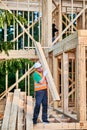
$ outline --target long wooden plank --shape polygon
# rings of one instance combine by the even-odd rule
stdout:
[[[9,125],[8,129],[11,130],[15,130],[16,126],[17,114],[18,109],[19,97],[20,93],[20,89],[15,89],[14,94],[13,100],[12,104],[10,117],[9,121]]]
[[[53,46],[49,49],[49,52],[55,51],[53,52],[55,56],[57,56],[57,54],[60,54],[66,51],[69,51],[69,50],[74,49],[75,49],[78,42],[77,36],[78,37],[78,33],[76,32],[66,37],[66,38],[63,39],[62,41],[58,42],[59,43],[54,45],[54,46]],[[73,44],[75,44],[73,45]],[[56,52],[55,52],[56,51]],[[58,51],[58,52],[57,52]]]
[[[56,89],[56,87],[53,80],[50,70],[48,65],[43,51],[41,47],[40,43],[35,43],[36,48],[38,56],[39,56],[39,59],[44,69],[44,70],[48,70],[48,73],[46,77],[48,82],[51,93],[52,94],[53,100],[60,100],[59,94],[58,93]]]
[[[7,59],[14,59],[19,58],[23,58],[27,59],[25,58],[29,59],[34,60],[39,58],[35,55],[35,51],[33,49],[29,49],[29,51],[27,50],[28,51],[24,50],[9,50],[9,56],[3,51],[4,52],[0,53],[0,61],[2,59],[6,60]],[[19,56],[19,54],[20,54],[20,55]]]
[[[61,78],[62,82],[61,80],[62,84],[61,90],[62,94],[62,102],[63,112],[66,113],[68,112],[68,67],[69,69],[68,64],[68,54],[67,53],[63,53],[62,58],[62,64],[61,62],[62,66],[62,73]]]
[[[9,121],[11,108],[12,101],[13,97],[13,93],[8,93],[8,97],[7,98],[5,110],[4,115],[2,126],[1,130],[8,130]]]
[[[18,129],[16,130],[24,130],[25,126],[25,116],[24,109],[25,105],[26,93],[25,92],[21,92],[20,95],[19,103],[18,108],[18,124],[17,122],[18,126],[17,124]]]
[[[83,45],[78,45],[77,50],[76,58],[77,62],[76,67],[77,72],[76,70],[76,75],[78,78],[77,77],[76,82],[77,96],[77,112],[78,110],[77,116],[78,120],[82,121],[86,121],[87,117],[86,119],[86,110],[87,112],[86,105],[86,59],[85,46]],[[82,44],[86,43],[87,39],[85,42],[85,40],[81,40],[81,36],[79,39],[79,43]]]
[[[32,96],[27,96],[27,105],[26,118],[26,130],[33,130],[33,123],[32,119],[33,115],[33,109],[32,105],[33,107]]]

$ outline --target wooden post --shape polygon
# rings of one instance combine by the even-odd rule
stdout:
[[[77,111],[77,89],[78,91],[77,86],[77,81],[76,83],[77,77],[77,57],[76,55],[75,58],[75,111]],[[75,54],[77,55],[77,53]]]
[[[85,10],[82,15],[82,29],[85,29],[85,16],[86,18],[85,14]],[[85,0],[83,0],[83,7],[84,9],[86,5],[85,4]]]
[[[71,0],[71,19],[73,22],[73,0]],[[72,23],[71,32],[72,34],[73,32],[73,25]]]
[[[25,42],[24,44],[25,40],[24,42],[25,36],[24,32],[22,37],[23,39],[22,40],[23,48],[24,50]],[[22,13],[22,17],[24,18],[24,10]],[[24,27],[24,22],[23,25]],[[18,35],[17,34],[17,36],[18,36]]]
[[[32,119],[33,115],[33,107],[32,96],[27,96],[27,105],[26,118],[26,130],[33,130],[33,123]]]
[[[28,76],[28,97],[30,94],[30,73]],[[28,65],[28,71],[29,69],[29,63]]]
[[[9,125],[8,129],[11,130],[15,130],[16,126],[17,114],[18,109],[19,97],[20,93],[20,89],[16,89],[14,93],[14,95],[11,109],[10,117],[9,121]]]
[[[47,0],[49,1],[43,0],[42,3],[42,35],[43,33],[42,38],[42,45],[48,46],[52,44],[52,0]]]
[[[52,43],[52,0],[47,0],[47,46],[51,45]]]
[[[58,69],[57,71],[58,67],[58,61],[57,57],[54,57],[53,55],[53,76],[56,87],[56,88],[58,92]],[[55,101],[54,104],[54,108],[55,110],[58,106],[58,102]]]
[[[24,81],[25,83],[25,91],[27,95],[27,76],[26,76]],[[26,62],[25,65],[25,74],[27,70],[26,69]]]
[[[18,23],[16,23],[16,36],[18,36]],[[17,40],[16,48],[18,51],[18,38]],[[18,11],[16,11],[16,12],[18,16]]]
[[[64,53],[63,52],[62,63],[62,105],[64,113],[67,113],[68,111],[68,54]]]
[[[76,90],[77,94],[77,111],[78,113],[77,112],[77,117],[79,121],[86,121],[86,55],[85,48],[85,44],[87,44],[87,36],[85,32],[84,36],[80,36],[83,35],[79,30],[78,32],[78,45],[76,49],[76,62],[77,60],[76,65],[76,75],[77,79],[76,80],[76,86],[77,92]]]
[[[58,18],[59,24],[59,36],[62,32],[62,8],[61,5],[62,7],[61,3],[62,5],[61,0],[59,0],[59,20]],[[59,39],[60,42],[62,39],[62,35]]]
[[[47,24],[46,23],[47,16],[46,9],[47,11],[46,7],[47,9],[47,4],[46,0],[42,0],[42,41],[41,45],[44,46],[46,43],[46,28]]]
[[[1,130],[8,130],[9,121],[11,108],[13,97],[13,93],[8,93],[8,95],[5,108],[4,116]]]
[[[8,71],[6,69],[6,92],[8,88]],[[6,63],[7,65],[7,60]]]
[[[16,72],[16,83],[18,80],[18,69]],[[18,82],[16,85],[16,89],[18,89]]]
[[[60,94],[60,89],[61,85],[60,82],[61,84],[60,80],[61,72],[61,68],[60,67],[62,66],[59,65],[60,63],[61,56],[56,57],[58,58],[58,64],[57,73],[58,71],[57,77],[58,75],[57,80],[58,90],[59,96]],[[58,107],[60,104],[61,103],[58,103]]]
[[[52,54],[49,54],[49,56],[47,60],[49,64],[49,68],[52,75],[53,69],[53,60],[52,56],[53,58]],[[48,90],[48,104],[50,104],[52,100],[52,96],[49,89]]]
[[[34,26],[32,26],[32,35],[34,38]],[[32,11],[32,24],[34,22],[33,20],[34,18],[33,17],[34,15]],[[34,45],[33,40],[32,42],[32,48]]]
[[[20,97],[18,107],[18,126],[17,124],[18,129],[16,130],[24,130],[25,122],[25,115],[24,110],[26,97],[26,93],[25,92],[21,92],[20,95]]]

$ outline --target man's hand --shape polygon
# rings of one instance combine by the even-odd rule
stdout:
[[[48,70],[45,70],[43,73],[44,77],[48,74]]]

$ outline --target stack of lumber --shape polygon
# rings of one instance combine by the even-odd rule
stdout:
[[[14,93],[10,92],[9,94],[8,92],[8,95],[5,108],[4,116],[1,130],[26,130],[24,129],[29,130],[33,130],[33,125],[32,118],[33,112],[32,97],[30,96],[26,96],[26,93],[24,92],[20,92],[20,89],[15,89]]]

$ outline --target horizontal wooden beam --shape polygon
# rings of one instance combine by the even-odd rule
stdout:
[[[43,7],[41,6],[43,5],[39,4],[39,1],[29,1],[28,3],[28,0],[26,2],[22,0],[21,0],[17,2],[17,0],[10,1],[6,1],[6,0],[4,2],[8,7],[10,10],[14,10],[27,11],[35,11],[39,12],[39,9]],[[68,1],[68,2],[65,0],[63,0],[62,3],[62,12],[65,13],[65,12],[67,13],[71,13],[71,1]],[[78,12],[83,8],[82,1],[74,1],[73,8],[74,12],[73,10],[74,14],[76,12]],[[53,2],[57,8],[58,2],[59,1],[54,0],[56,1],[53,0]],[[6,9],[1,3],[0,4],[0,9]],[[66,12],[66,8],[67,8],[67,12]]]
[[[10,10],[14,10],[27,11],[35,11],[39,12],[39,8],[41,8],[41,4],[40,6],[39,2],[33,2],[33,3],[26,1],[28,2],[24,1],[21,2],[17,1],[19,2],[15,1],[4,1],[4,2],[6,5],[6,7],[7,5]],[[0,9],[5,9],[6,11],[6,9],[0,2]]]
[[[36,54],[35,56],[35,50],[33,49],[29,49],[31,50],[11,50],[7,53],[9,53],[9,56],[3,52],[1,53],[0,54],[0,60],[5,59],[5,60],[8,59],[12,59],[21,58],[25,58],[33,60],[37,60],[38,58]]]
[[[63,53],[64,52],[66,52],[76,48],[78,41],[77,36],[77,32],[73,33],[75,34],[72,34],[66,38],[59,42],[57,42],[59,43],[53,46],[53,47],[49,49],[49,52],[53,51],[53,55],[56,56],[57,56]]]

